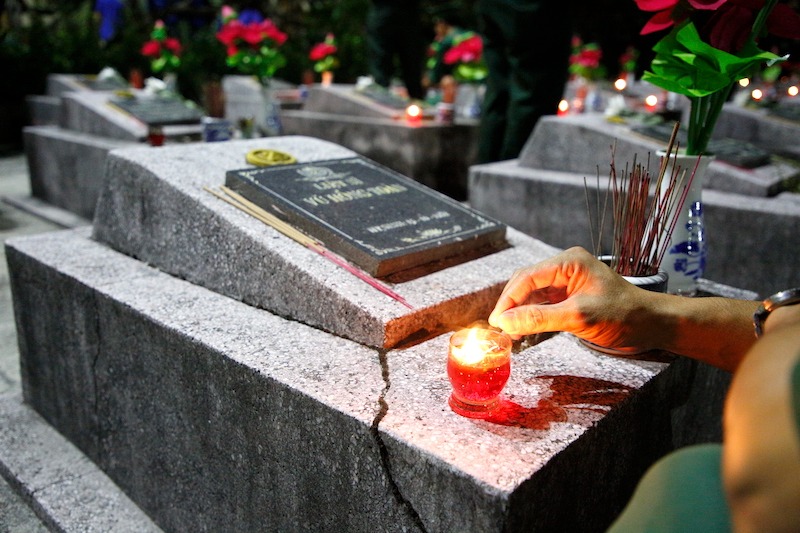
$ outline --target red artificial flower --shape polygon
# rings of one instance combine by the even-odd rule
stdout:
[[[754,21],[764,4],[764,0],[730,0],[712,16],[709,22],[711,29],[709,35],[709,41],[712,46],[721,50],[733,53],[738,52],[744,45],[750,35]],[[800,39],[800,18],[791,7],[785,4],[776,4],[766,21],[766,28],[768,33],[781,37],[792,39]]]
[[[481,37],[477,35],[473,35],[450,48],[443,56],[443,62],[446,64],[455,64],[459,62],[468,63],[476,61],[482,57],[483,45]]]
[[[144,43],[141,49],[142,56],[151,57],[159,57],[161,53],[161,46],[158,40],[151,40]]]
[[[692,9],[701,10],[716,10],[728,0],[635,0],[639,8],[643,11],[656,13],[645,25],[639,33],[643,35],[663,30],[687,18]]]
[[[261,24],[262,29],[265,35],[276,43],[276,45],[280,46],[285,43],[288,37],[287,34],[278,29],[278,27],[269,19],[265,19]]]
[[[602,58],[602,51],[599,49],[585,49],[580,51],[580,53],[570,58],[570,62],[578,64],[588,68],[596,68],[600,65],[600,61]]]
[[[176,55],[180,55],[182,48],[180,42],[175,38],[167,38],[164,42],[165,48],[171,52]]]
[[[242,24],[237,19],[233,19],[223,25],[216,35],[217,38],[223,45],[230,46],[240,37],[242,29]]]
[[[318,61],[323,59],[328,56],[337,53],[337,47],[326,42],[322,42],[315,45],[311,50],[309,54],[309,58],[313,61]]]

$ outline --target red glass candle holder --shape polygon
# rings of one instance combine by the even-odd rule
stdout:
[[[463,416],[474,418],[486,418],[500,405],[499,397],[510,376],[510,358],[512,342],[509,336],[497,330],[477,328],[467,328],[454,333],[450,339],[447,366],[448,375],[453,390],[448,402],[453,411]]]

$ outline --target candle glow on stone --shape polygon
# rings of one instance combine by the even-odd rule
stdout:
[[[409,121],[407,122],[416,123],[422,120],[422,110],[417,104],[412,104],[407,107],[406,112],[406,119]]]

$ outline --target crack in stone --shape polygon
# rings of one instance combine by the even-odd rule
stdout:
[[[422,533],[426,531],[423,521],[411,502],[403,495],[392,474],[389,453],[389,451],[380,434],[379,425],[388,412],[389,407],[385,398],[391,387],[391,382],[389,374],[388,360],[387,356],[388,350],[382,349],[378,351],[384,387],[378,399],[380,409],[373,421],[370,431],[378,446],[382,465],[390,485],[391,490],[395,498],[401,505],[418,528]]]

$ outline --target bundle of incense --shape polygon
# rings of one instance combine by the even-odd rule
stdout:
[[[221,186],[219,191],[208,187],[203,187],[207,192],[252,216],[306,247],[349,272],[376,289],[397,301],[410,309],[414,308],[403,297],[365,272],[350,264],[338,256],[327,250],[322,243],[306,235],[294,227],[273,215],[229,188],[225,186]]]

